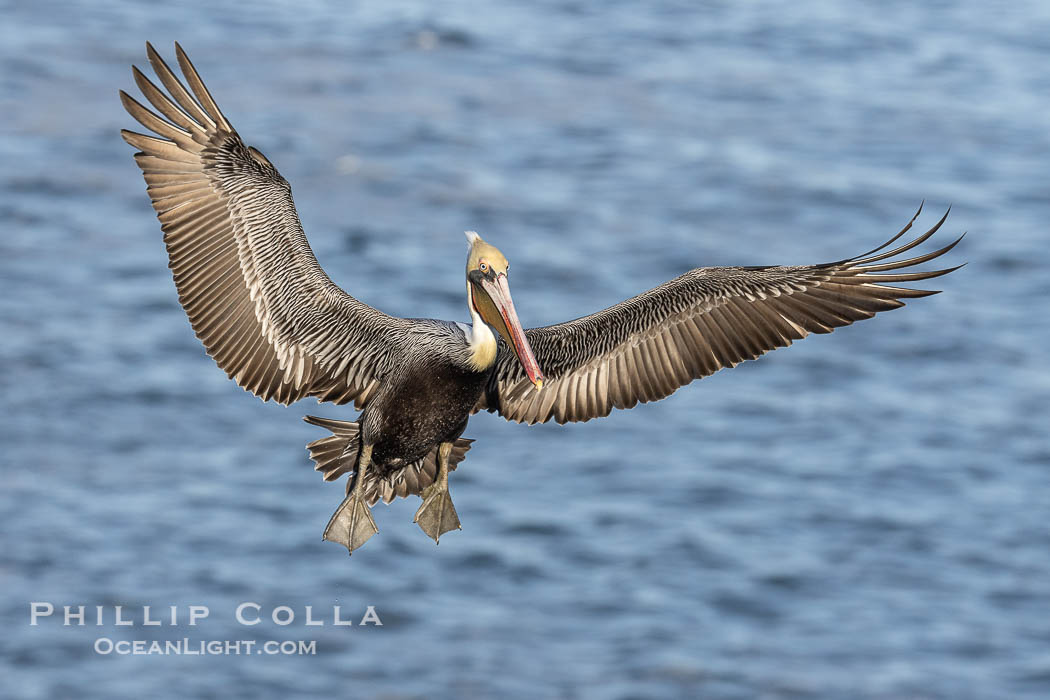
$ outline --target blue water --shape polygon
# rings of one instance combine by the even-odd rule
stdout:
[[[316,2],[217,7],[210,3],[0,3],[0,266],[2,494],[0,498],[0,697],[284,698],[312,692],[359,698],[844,698],[1002,698],[1050,695],[1050,376],[1045,369],[1050,157],[1050,5],[1039,3],[830,5],[822,3],[432,3],[400,1],[350,7]],[[176,302],[157,223],[119,128],[133,125],[118,103],[117,88],[133,89],[129,64],[143,65],[146,38],[171,56],[171,39],[181,40],[239,133],[269,156],[291,183],[305,227],[322,265],[350,293],[391,313],[465,320],[463,229],[478,229],[513,261],[515,301],[526,326],[587,314],[698,265],[815,262],[851,256],[884,241],[926,200],[925,227],[954,205],[942,238],[971,231],[949,260],[970,265],[932,285],[945,293],[700,381],[666,400],[583,425],[524,428],[484,414],[465,433],[478,441],[451,484],[464,529],[433,545],[412,522],[416,499],[375,510],[381,533],[351,558],[319,535],[343,493],[314,474],[303,446],[321,433],[299,420],[305,412],[352,420],[346,408],[264,405],[228,381],[203,353]],[[313,656],[96,654],[95,641],[184,639],[317,641]],[[179,606],[179,625],[142,626],[143,607]],[[333,626],[333,605],[356,623],[372,605],[383,626]],[[232,611],[246,600],[261,604],[261,624],[242,627]],[[86,626],[62,625],[61,605],[87,605]],[[30,626],[32,601],[55,604],[57,613]],[[297,613],[292,625],[274,625],[268,613],[285,604]],[[210,617],[189,627],[187,605],[208,606]],[[115,604],[138,623],[114,625]],[[304,625],[305,606],[328,625]]]

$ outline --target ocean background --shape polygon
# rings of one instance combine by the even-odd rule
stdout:
[[[0,1],[0,528],[0,698],[286,698],[304,695],[363,698],[1040,698],[1050,696],[1050,377],[1047,370],[1050,218],[1050,5],[1045,3],[579,2],[212,3],[22,2]],[[512,260],[515,301],[524,325],[544,325],[596,311],[699,265],[812,263],[849,257],[884,242],[926,201],[917,231],[953,209],[934,245],[970,233],[944,261],[968,266],[926,285],[944,293],[698,381],[666,400],[585,424],[524,428],[488,414],[473,418],[465,435],[478,441],[450,483],[463,528],[434,545],[412,522],[416,498],[375,508],[380,533],[352,558],[320,534],[344,492],[313,472],[303,445],[323,434],[300,420],[305,413],[352,420],[348,407],[264,404],[232,384],[204,353],[177,304],[158,225],[120,128],[136,126],[118,103],[117,89],[135,92],[129,65],[145,66],[146,39],[171,59],[180,40],[239,134],[266,154],[291,184],[304,226],[322,266],[349,293],[392,314],[466,320],[463,230],[476,228]],[[317,654],[196,656],[96,654],[97,640],[315,640]],[[179,625],[142,626],[142,606],[178,605]],[[372,605],[383,626],[333,626],[333,605],[356,623]],[[262,623],[243,627],[233,614],[240,602],[258,602]],[[62,605],[87,605],[86,626],[62,625]],[[32,601],[53,603],[57,614],[29,624]],[[268,616],[278,606],[291,606],[297,619],[283,627]],[[207,605],[210,617],[189,627],[187,605]],[[114,625],[114,605],[138,624]],[[327,625],[305,626],[306,605]]]

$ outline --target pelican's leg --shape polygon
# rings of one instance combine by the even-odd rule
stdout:
[[[341,505],[333,515],[325,529],[323,538],[346,546],[350,554],[365,543],[369,538],[378,532],[369,507],[362,497],[366,471],[370,466],[372,450],[372,445],[362,445],[353,480],[353,488],[348,490],[348,494]]]
[[[452,442],[440,443],[437,460],[438,470],[434,483],[424,489],[422,493],[423,502],[417,511],[414,520],[428,536],[438,543],[440,536],[449,531],[462,528],[448,491],[448,466],[453,444]]]

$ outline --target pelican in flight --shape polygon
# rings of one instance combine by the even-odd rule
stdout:
[[[288,183],[261,152],[245,143],[221,111],[180,45],[174,45],[182,82],[149,43],[147,57],[166,93],[135,67],[132,76],[153,110],[120,91],[123,106],[151,135],[122,130],[123,139],[132,146],[162,228],[179,299],[208,354],[239,385],[264,400],[288,404],[308,396],[336,404],[353,403],[361,412],[355,422],[305,417],[331,434],[307,446],[325,481],[349,474],[346,496],[323,533],[352,552],[378,531],[370,511],[374,503],[417,494],[423,498],[414,520],[434,540],[461,525],[449,494],[448,475],[463,459],[472,441],[461,437],[471,415],[486,410],[522,424],[585,421],[668,396],[685,384],[815,333],[827,332],[937,292],[895,285],[941,276],[955,269],[904,271],[951,251],[961,238],[937,250],[905,259],[901,255],[931,238],[947,217],[911,241],[890,249],[910,228],[918,214],[888,243],[860,256],[829,263],[802,266],[702,267],[590,316],[541,328],[523,329],[511,297],[506,256],[476,233],[467,231],[466,298],[471,323],[393,317],[363,303],[334,284],[317,263],[301,227]]]

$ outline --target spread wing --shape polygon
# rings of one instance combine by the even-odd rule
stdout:
[[[216,104],[180,46],[176,44],[177,59],[189,91],[150,45],[146,44],[149,59],[168,96],[135,67],[133,77],[155,113],[121,91],[122,104],[133,117],[157,136],[122,131],[123,139],[140,150],[134,156],[145,177],[148,192],[161,224],[180,301],[205,349],[236,383],[265,400],[289,403],[309,395],[338,403],[365,404],[400,354],[397,339],[411,322],[381,313],[351,297],[334,284],[321,269],[308,244],[295,209],[289,185],[260,151],[245,145]]]
[[[931,229],[906,245],[880,253],[909,230],[919,211],[899,234],[882,246],[864,255],[838,262],[806,266],[698,268],[649,291],[590,316],[525,332],[546,379],[541,391],[534,389],[513,352],[501,342],[492,381],[475,409],[494,411],[512,421],[530,423],[584,421],[609,414],[613,408],[630,408],[638,403],[663,399],[685,384],[815,333],[823,333],[904,305],[902,299],[926,296],[937,292],[896,287],[894,283],[918,281],[946,274],[957,268],[918,272],[902,270],[936,258],[951,250],[962,237],[945,247],[917,257],[900,260],[898,256],[929,239],[943,223],[948,213]]]

